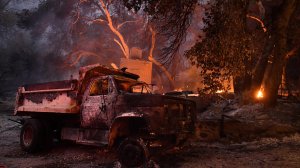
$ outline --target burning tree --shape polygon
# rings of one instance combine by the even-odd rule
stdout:
[[[83,21],[88,24],[97,24],[106,25],[114,36],[112,36],[113,40],[117,46],[119,46],[120,50],[122,51],[122,55],[128,60],[130,56],[130,48],[128,43],[121,31],[122,27],[128,24],[133,23],[138,23],[142,24],[143,31],[147,32],[147,31],[151,33],[151,45],[147,59],[153,63],[158,67],[159,67],[171,83],[172,86],[174,87],[172,76],[164,66],[163,64],[156,60],[153,54],[155,48],[156,40],[156,32],[151,25],[147,23],[147,19],[144,19],[140,16],[134,16],[128,12],[132,19],[123,21],[118,24],[112,19],[113,14],[116,14],[116,10],[114,8],[118,7],[116,3],[110,2],[105,3],[103,0],[96,1],[90,0],[92,1],[80,1],[77,9],[75,13],[75,18],[73,24],[78,26],[78,23]],[[69,55],[67,60],[73,60],[70,65],[73,66],[77,64],[82,57],[89,56],[99,56],[97,53],[89,51],[80,50],[76,51],[73,52]],[[88,5],[94,7],[94,10],[90,11],[91,12],[88,16],[82,7],[84,7],[84,5]],[[101,12],[101,14],[95,16],[96,12]],[[118,12],[118,17],[122,17]]]
[[[290,53],[294,54],[299,52],[297,43],[288,41],[298,30],[290,28],[298,21],[299,14],[295,10],[299,10],[299,1],[266,1],[262,0],[256,1],[252,0],[232,1],[207,1],[210,3],[206,7],[207,11],[205,21],[206,27],[204,28],[205,36],[200,38],[198,42],[185,55],[197,66],[202,68],[202,74],[208,90],[218,90],[221,88],[220,81],[228,79],[232,75],[236,83],[239,88],[234,88],[243,94],[244,101],[248,97],[255,97],[263,84],[263,100],[268,107],[276,104],[277,93],[282,77],[282,73]],[[162,33],[167,32],[182,32],[186,31],[189,25],[190,17],[193,14],[195,6],[203,1],[184,1],[178,0],[170,2],[170,0],[156,1],[142,0],[144,1],[133,1],[123,0],[128,7],[137,10],[142,8],[151,16],[154,21],[158,21],[166,20],[164,26]],[[176,33],[181,35],[174,41],[170,40],[170,44],[177,45],[175,41],[180,42],[183,37],[181,33]],[[173,57],[164,55],[164,58],[172,60]],[[172,20],[173,16],[178,17],[177,21]],[[290,29],[295,33],[288,33]],[[170,26],[174,24],[181,26]]]
[[[149,21],[154,25],[159,35],[165,38],[166,46],[162,48],[162,52],[159,56],[158,61],[164,65],[169,66],[172,62],[186,36],[187,30],[191,23],[192,16],[198,1],[196,0],[164,0],[160,1],[144,0],[122,0],[124,4],[129,10],[142,11],[146,13],[149,17]]]
[[[251,11],[251,5],[254,1],[244,0],[237,3],[228,1],[217,1],[210,6],[205,22],[207,26],[204,30],[206,34],[204,40],[199,42],[190,50],[186,54],[194,64],[203,68],[203,75],[206,76],[205,81],[209,86],[213,85],[215,78],[232,75],[236,80],[243,81],[241,90],[244,94],[244,98],[250,96],[257,96],[257,92],[260,91],[260,98],[262,93],[265,105],[270,106],[275,105],[277,97],[277,93],[281,80],[283,70],[286,60],[286,55],[288,54],[287,31],[288,27],[293,23],[290,20],[297,4],[297,1],[282,1],[277,7],[280,9],[276,16],[274,13],[264,16],[263,3],[260,1],[256,1],[257,6],[263,14],[262,16],[252,16],[249,14]],[[251,29],[250,19],[258,22],[258,29]],[[263,94],[261,89],[263,83]],[[222,76],[221,71],[225,71]]]
[[[129,47],[141,45],[143,49],[149,53],[144,59],[149,60],[158,65],[167,74],[168,65],[173,61],[179,47],[184,40],[197,4],[202,5],[207,11],[205,22],[204,34],[194,46],[186,55],[195,65],[202,68],[202,73],[209,90],[222,90],[222,86],[217,83],[233,75],[236,85],[235,90],[245,95],[253,97],[263,84],[265,103],[271,105],[275,103],[278,87],[282,77],[283,68],[288,66],[287,61],[295,55],[299,55],[299,1],[264,1],[244,0],[237,2],[223,1],[217,0],[203,5],[207,1],[187,0],[164,0],[160,1],[142,0],[105,1],[99,0],[73,1],[60,1],[48,0],[43,2],[35,12],[25,11],[21,14],[21,26],[28,27],[28,25],[34,26],[33,37],[38,36],[42,37],[49,29],[54,35],[47,39],[52,42],[48,45],[56,55],[63,55],[70,53],[68,59],[70,65],[74,65],[78,62],[85,61],[84,57],[89,55],[88,59],[93,59],[93,62],[98,61],[108,64],[117,60],[122,56],[128,58]],[[137,36],[143,35],[146,31],[148,40],[137,40]],[[161,53],[157,52],[162,43],[166,46]],[[130,11],[124,10],[124,4]],[[139,32],[132,33],[133,28]],[[71,24],[71,32],[67,31]],[[133,10],[139,14],[133,15]],[[57,20],[52,23],[53,17]],[[146,25],[151,25],[152,30]],[[166,75],[171,79],[172,75]]]
[[[260,47],[264,40],[265,35],[263,29],[259,28],[260,29],[249,30],[247,27],[247,20],[246,16],[254,17],[248,13],[248,1],[231,2],[227,1],[217,1],[210,5],[206,12],[206,17],[204,20],[206,27],[204,28],[205,36],[202,41],[197,42],[190,50],[186,52],[186,56],[191,60],[192,64],[202,68],[201,74],[204,76],[204,83],[206,86],[205,91],[209,90],[214,92],[217,90],[226,90],[222,84],[226,80],[230,80],[230,76],[233,76],[236,84],[235,91],[239,93],[243,92],[251,87],[250,83],[252,70],[254,64],[258,53],[262,51]]]
[[[270,70],[268,72],[265,68],[261,73],[264,72],[264,76],[265,80],[262,80],[265,82],[264,87],[265,93],[265,97],[264,101],[267,106],[271,106],[276,104],[278,92],[279,85],[281,84],[282,80],[283,69],[291,52],[288,51],[288,45],[287,41],[288,37],[288,29],[289,25],[294,23],[290,22],[290,21],[295,10],[298,4],[299,7],[300,3],[297,1],[290,0],[292,1],[283,1],[279,8],[280,10],[277,17],[271,19],[274,19],[273,26],[273,30],[270,35],[274,38],[269,41],[272,45],[271,51],[275,53],[271,56],[270,54],[268,59],[269,63]],[[258,81],[262,79],[257,76],[258,70],[254,76],[254,80],[256,76]],[[292,48],[297,47],[291,51],[297,50],[298,46],[292,46]],[[259,62],[262,64],[266,64],[266,60]],[[261,64],[257,66],[262,66]],[[255,91],[255,85],[254,88]]]

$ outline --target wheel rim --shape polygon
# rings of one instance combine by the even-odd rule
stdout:
[[[33,138],[33,130],[32,126],[28,126],[24,128],[24,132],[22,136],[23,142],[25,146],[30,146],[32,142]]]
[[[141,166],[146,160],[146,152],[142,146],[141,144],[129,143],[127,143],[122,146],[119,152],[119,157],[122,164],[129,167],[134,167]]]
[[[141,158],[143,158],[143,153],[142,149],[138,146],[130,144],[129,144],[125,146],[123,150],[124,150],[124,157],[127,161],[136,162],[140,161]]]

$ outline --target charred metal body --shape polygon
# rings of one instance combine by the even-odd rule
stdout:
[[[130,147],[129,142],[139,146],[139,149],[144,149],[142,143],[149,147],[154,146],[165,139],[170,140],[176,143],[187,138],[194,131],[195,113],[195,102],[186,99],[154,94],[150,92],[148,86],[144,82],[138,81],[137,75],[117,70],[114,70],[98,65],[81,68],[78,80],[63,81],[24,86],[19,88],[16,99],[15,115],[27,116],[31,116],[31,122],[27,122],[26,127],[21,133],[21,142],[51,141],[56,135],[59,139],[75,141],[76,143],[109,145],[107,147],[118,147],[122,142],[126,140],[126,144],[120,145],[124,148]],[[39,132],[31,135],[25,135],[30,127],[34,131]],[[42,135],[39,129],[44,130],[41,132],[47,132],[49,136]],[[133,142],[132,137],[138,138],[137,142]],[[34,141],[27,141],[29,137],[33,137]],[[34,138],[34,136],[46,136],[39,138]],[[36,150],[38,145],[33,145]],[[27,149],[31,146],[27,144]],[[22,137],[28,138],[23,140]]]

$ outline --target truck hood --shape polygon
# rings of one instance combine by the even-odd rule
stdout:
[[[147,107],[162,106],[168,104],[182,103],[183,104],[193,104],[194,102],[190,100],[183,98],[168,96],[157,94],[146,94],[128,93],[124,93],[126,94],[122,95],[124,102],[128,105],[132,107]]]

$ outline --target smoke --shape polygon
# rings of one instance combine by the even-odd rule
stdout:
[[[200,39],[201,40],[203,36],[204,38],[204,33],[202,30],[204,26],[203,19],[205,14],[205,10],[203,9],[203,5],[207,5],[207,1],[203,1],[203,4],[201,5],[196,6],[190,27],[188,28],[186,37],[185,41],[181,46],[179,50],[179,53],[176,59],[177,59],[173,64],[175,76],[176,89],[181,90],[188,90],[196,92],[204,87],[203,84],[203,79],[200,75],[200,69],[195,66],[191,65],[189,60],[185,57],[183,57],[185,51],[189,49],[194,45],[196,41]],[[178,64],[176,66],[176,63],[180,63]]]
[[[78,10],[78,1],[74,0],[63,1],[51,0],[7,0],[8,4],[2,9],[0,9],[0,15],[3,16],[3,13],[12,17],[3,21],[1,16],[0,21],[0,94],[15,92],[18,86],[26,84],[66,79],[68,79],[71,75],[76,76],[78,73],[78,68],[81,66],[98,63],[103,64],[108,66],[112,63],[119,64],[122,53],[119,47],[114,41],[115,36],[111,31],[106,24],[92,24],[83,19],[75,22]],[[118,13],[115,11],[112,17],[116,23],[131,20],[137,20],[136,22],[125,25],[121,30],[130,47],[138,47],[147,50],[148,45],[150,46],[145,34],[142,34],[144,25],[137,17],[127,13],[128,14],[118,18]],[[83,5],[79,8],[83,16],[91,16],[100,17],[98,12],[90,6]],[[144,38],[143,40],[136,37]]]
[[[68,72],[62,70],[63,57],[61,52],[64,47],[57,47],[62,44],[62,36],[58,35],[58,31],[55,30],[54,27],[64,27],[56,21],[52,14],[44,14],[42,19],[35,17],[36,21],[31,24],[28,22],[25,24],[21,23],[23,18],[21,17],[29,17],[30,12],[34,12],[38,11],[37,7],[41,4],[42,1],[32,1],[10,0],[0,11],[0,16],[4,13],[10,16],[4,20],[1,16],[0,29],[0,96],[6,96],[15,92],[18,86],[28,83],[37,83],[52,80],[58,80],[64,78]],[[43,19],[46,22],[42,22]]]
[[[78,67],[98,63],[109,66],[112,63],[119,64],[123,54],[120,48],[114,40],[116,37],[111,31],[105,22],[92,22],[93,19],[104,19],[98,8],[90,4],[81,4],[76,0],[59,1],[55,0],[10,0],[7,6],[0,10],[0,14],[4,11],[12,16],[3,23],[0,19],[0,96],[7,93],[12,93],[16,91],[17,87],[25,84],[45,82],[65,79],[69,79],[72,74],[75,78],[78,73]],[[151,34],[147,28],[146,23],[147,19],[141,13],[135,14],[129,12],[123,7],[118,4],[112,4],[112,8],[109,8],[112,13],[112,19],[115,25],[119,25],[127,21],[132,21],[123,25],[119,30],[130,48],[137,47],[143,49],[143,58],[147,60],[151,44]],[[185,50],[189,48],[196,41],[199,31],[203,25],[202,20],[204,10],[199,8],[195,13],[194,20],[188,33],[186,42],[183,44],[177,57],[170,69],[174,76],[180,72],[190,68],[188,61],[182,56]],[[158,36],[156,40],[156,47],[154,51],[154,57],[160,55],[165,40]],[[168,80],[160,76],[161,80],[154,82],[160,85],[165,85]],[[154,68],[154,79],[158,78],[160,71]],[[187,76],[191,74],[195,69],[187,71]],[[193,76],[194,79],[199,76]],[[185,75],[182,79],[186,79]]]
[[[200,78],[200,70],[195,67],[191,67],[186,70],[181,72],[176,76],[175,81],[177,85],[176,84],[176,89],[179,90],[186,90],[193,91],[195,92],[204,87],[203,84],[203,79]]]
[[[40,1],[41,2],[43,1],[35,0],[8,0],[9,2],[8,6],[7,4],[7,9],[11,11],[20,11],[24,9],[32,10],[33,9],[38,7]]]

